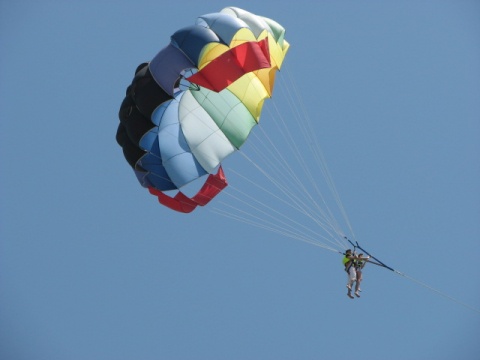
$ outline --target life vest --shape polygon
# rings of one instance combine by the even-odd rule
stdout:
[[[348,258],[346,254],[342,260],[342,262],[345,267],[345,271],[348,273],[354,264],[353,260]]]
[[[354,264],[356,268],[362,268],[365,262],[364,260],[359,260],[355,261],[355,264]]]

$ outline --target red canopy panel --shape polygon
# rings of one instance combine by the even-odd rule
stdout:
[[[162,204],[176,211],[184,213],[191,213],[198,205],[203,206],[207,204],[228,185],[224,172],[221,166],[220,166],[216,174],[210,174],[202,187],[196,195],[190,198],[181,192],[178,192],[173,198],[154,188],[150,187],[148,192],[158,197],[158,201]]]
[[[237,46],[229,50],[213,60],[195,74],[187,78],[187,80],[198,85],[209,89],[213,91],[219,92],[234,82],[242,76],[247,73],[257,70],[271,67],[267,37],[259,42],[247,42]]]

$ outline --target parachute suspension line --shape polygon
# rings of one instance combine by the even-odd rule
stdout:
[[[321,199],[324,206],[320,206],[307,189],[304,183],[299,178],[297,174],[292,170],[287,161],[283,160],[280,152],[266,132],[260,126],[260,131],[262,131],[263,138],[265,138],[271,146],[267,147],[267,151],[271,153],[272,156],[267,159],[270,160],[276,160],[277,167],[273,162],[270,162],[270,166],[273,170],[278,172],[282,168],[287,167],[288,171],[286,172],[295,180],[294,182],[299,190],[314,207],[309,209],[312,215],[320,213],[333,229],[337,229],[338,225],[329,208],[328,207],[322,194],[318,193],[320,199]],[[302,169],[302,175],[305,174],[309,178],[314,188],[318,187],[306,165],[304,159],[301,155],[297,147],[291,138],[291,134],[288,138],[284,135],[287,142],[289,143],[293,153]],[[277,118],[286,129],[283,117],[279,114]],[[279,127],[280,131],[284,134],[286,133]],[[272,153],[272,148],[276,152]],[[275,107],[278,113],[278,108]],[[282,176],[277,177],[282,179]],[[261,154],[260,150],[258,153]]]
[[[229,193],[226,194],[243,203],[247,206],[278,222],[277,226],[284,226],[289,227],[292,231],[296,232],[300,235],[311,238],[312,240],[320,238],[338,247],[338,243],[334,243],[328,238],[323,235],[316,232],[304,225],[273,208],[259,201],[253,197],[231,185],[230,190],[236,191],[241,195],[242,199],[239,198]],[[268,193],[277,198],[282,202],[289,206],[291,204],[272,193]],[[255,216],[251,213],[246,213],[250,217],[254,217],[256,221],[260,222],[263,218]],[[260,208],[253,205],[255,203],[263,207],[267,211],[260,210]],[[309,235],[299,230],[299,227],[310,233]],[[269,192],[254,183],[252,183],[264,191]],[[321,227],[328,233],[328,228]],[[279,215],[276,217],[272,214]],[[234,208],[230,204],[229,207]]]
[[[296,99],[297,106],[293,106],[294,110],[300,108],[302,111],[301,119],[300,123],[305,125],[301,127],[304,131],[304,135],[310,147],[311,152],[316,156],[324,177],[331,193],[334,197],[337,205],[352,236],[355,239],[354,231],[340,197],[328,167],[312,124],[310,117],[294,80],[288,69],[284,69],[289,82],[289,86],[280,86],[281,91],[291,93],[290,88],[293,92],[293,95],[287,97],[287,99]],[[279,77],[280,81],[284,81],[283,77]]]
[[[254,167],[258,170],[283,194],[290,200],[290,202],[286,202],[289,206],[307,217],[313,221],[325,231],[333,238],[336,238],[328,231],[332,226],[321,221],[318,217],[314,216],[315,212],[310,209],[310,213],[307,205],[291,190],[289,190],[289,187],[281,184],[278,180],[278,178],[272,176],[268,173],[251,159],[246,154],[242,153],[243,157],[253,164]],[[343,244],[337,242],[337,246],[343,249]]]
[[[271,170],[277,172],[282,169],[284,169],[285,173],[289,175],[293,181],[293,184],[302,190],[308,197],[312,204],[316,207],[318,211],[322,210],[315,201],[310,195],[301,181],[298,176],[288,164],[268,135],[263,128],[260,128],[264,137],[272,147],[266,147],[266,151],[272,156],[269,157],[259,150],[256,150],[258,154],[267,160],[266,162]],[[301,160],[297,154],[297,151],[295,151],[295,155],[300,163]],[[276,164],[272,161],[270,160],[276,160]],[[256,136],[256,134],[253,135]]]
[[[288,161],[278,161],[274,154],[268,158],[266,158],[270,172],[278,172],[282,167],[285,171],[284,176],[274,176],[264,168],[262,168],[258,165],[250,158],[246,154],[242,154],[247,160],[254,164],[264,176],[268,179],[283,193],[293,202],[289,202],[274,195],[267,190],[262,190],[276,197],[281,201],[301,213],[308,217],[315,222],[325,230],[332,227],[331,223],[326,225],[319,217],[313,215],[319,212],[322,213],[323,209],[319,206],[310,195],[303,184],[293,170],[287,165]],[[300,199],[300,197],[293,192],[291,183],[283,184],[279,181],[287,176],[285,174],[289,174],[299,190],[301,190],[309,197],[308,200],[313,203],[315,209],[313,209],[306,203]],[[260,150],[256,149],[259,157],[264,156]],[[251,182],[257,187],[261,188],[258,184]],[[328,217],[324,217],[324,221],[329,221]],[[277,162],[269,161],[267,160],[277,160]],[[266,151],[270,151],[268,147]]]
[[[318,237],[312,237],[312,236],[299,231],[291,225],[283,224],[284,226],[272,222],[265,219],[260,219],[252,214],[238,208],[230,204],[224,203],[222,204],[232,209],[241,214],[237,215],[232,212],[216,208],[212,210],[213,212],[226,217],[276,233],[287,237],[329,250],[335,252],[339,253],[341,252],[318,241]],[[228,194],[233,197],[242,202],[238,197]],[[276,219],[270,215],[271,219]],[[250,205],[250,207],[254,207]]]
[[[302,170],[302,175],[306,175],[309,182],[316,193],[322,201],[324,207],[328,212],[327,216],[323,208],[318,205],[302,183],[302,188],[312,201],[324,217],[329,217],[332,224],[335,223],[335,218],[328,207],[322,193],[318,188],[318,181],[316,181],[310,170],[311,166],[308,166],[305,160],[305,156],[303,156],[297,145],[298,141],[294,140],[289,129],[295,125],[300,126],[303,136],[306,139],[305,144],[309,144],[308,140],[305,136],[305,132],[303,126],[301,126],[304,123],[299,115],[299,111],[291,101],[291,96],[286,96],[287,101],[293,114],[294,122],[290,121],[289,127],[285,121],[284,117],[277,107],[275,102],[273,102],[273,106],[277,114],[271,116],[276,119],[280,126],[278,128],[295,157]],[[272,142],[262,128],[260,129],[264,132],[264,136],[272,143]],[[279,153],[278,149],[275,148],[276,152]]]
[[[271,102],[276,111],[276,115],[272,115],[277,126],[276,128],[280,131],[289,148],[294,155],[297,162],[302,168],[301,172],[303,176],[307,178],[313,189],[315,189],[315,194],[321,201],[324,206],[321,206],[314,200],[312,195],[300,181],[300,183],[305,195],[306,195],[325,219],[327,219],[331,226],[338,235],[339,241],[343,241],[343,232],[337,222],[322,193],[318,187],[318,182],[311,173],[312,165],[307,165],[305,160],[306,156],[299,149],[297,145],[299,139],[293,139],[291,132],[291,128],[298,126],[302,132],[305,141],[300,141],[300,143],[309,145],[312,141],[305,135],[312,132],[311,130],[306,131],[304,126],[305,120],[301,118],[299,110],[291,100],[293,96],[285,96],[290,107],[291,112],[294,114],[294,121],[290,121],[288,127],[282,114],[277,107],[275,102]],[[326,160],[320,161],[318,157],[313,154],[317,159],[316,163],[322,168],[322,173],[325,174],[322,164]],[[259,126],[260,130],[264,132],[263,136],[272,144],[273,143],[264,131],[263,127]],[[274,147],[276,152],[280,154],[278,148]]]
[[[309,168],[306,164],[304,159],[301,155],[293,139],[290,141],[286,138],[289,144],[290,148],[294,154],[299,164],[302,168],[301,173],[306,176],[309,180],[312,186],[316,190],[316,194],[323,204],[323,207],[318,204],[311,193],[307,190],[305,185],[299,180],[299,190],[303,190],[303,195],[312,203],[315,208],[310,210],[312,215],[319,213],[323,218],[336,233],[340,242],[343,237],[343,232],[341,231],[339,226],[322,193],[319,191],[317,183],[314,179]],[[282,126],[287,130],[287,127],[280,112],[276,106],[276,104],[273,105],[278,114],[275,117]],[[272,142],[269,137],[261,127],[264,137],[268,139]],[[288,132],[289,131],[284,131],[283,133]],[[297,122],[299,125],[301,122]],[[279,126],[280,130],[281,126]],[[277,147],[276,150],[278,152]]]
[[[313,165],[317,165],[318,167],[312,166],[312,164],[307,165],[305,161],[306,155],[302,156],[298,150],[298,158],[300,163],[303,164],[303,172],[309,180],[317,196],[323,202],[323,216],[330,219],[329,221],[341,240],[343,240],[344,233],[341,229],[333,214],[318,185],[318,181],[312,174],[312,168],[320,168],[325,182],[331,194],[335,199],[337,206],[342,212],[343,217],[347,219],[347,224],[349,224],[348,219],[344,210],[330,174],[326,166],[326,162],[320,149],[318,140],[315,137],[312,123],[304,109],[304,115],[301,114],[298,104],[304,106],[301,97],[297,94],[295,103],[293,102],[294,96],[290,94],[289,90],[297,88],[294,85],[290,86],[279,86],[290,107],[295,119],[293,123],[291,120],[288,127],[275,103],[273,105],[277,113],[276,117],[278,120],[288,132],[288,128],[295,126],[300,128],[303,139],[302,143],[308,147],[308,154],[312,154],[314,159]]]
[[[335,228],[339,229],[334,217],[322,193],[318,187],[318,181],[315,180],[310,170],[310,168],[305,162],[304,157],[300,153],[296,144],[290,136],[290,140],[291,148],[295,150],[296,157],[303,169],[303,171],[309,180],[317,195],[321,199],[324,206],[328,213],[328,216],[324,214],[325,217],[330,217],[332,224],[336,224]],[[305,140],[304,143],[308,145],[312,154],[313,154],[316,159],[316,164],[320,166],[321,170],[323,168],[321,162],[313,151],[311,151],[311,141],[306,134],[305,127],[303,119],[302,119],[296,106],[292,103],[291,96],[285,96],[290,107],[296,121],[294,122],[300,129]],[[277,115],[285,129],[288,129],[286,124],[281,113],[275,103],[273,105],[276,111]],[[288,130],[286,132],[289,134]]]
[[[272,223],[268,221],[263,220],[263,222],[257,221],[255,219],[251,219],[247,217],[248,216],[254,216],[246,212],[229,204],[223,203],[224,205],[233,209],[241,213],[245,216],[234,214],[233,212],[227,211],[217,208],[212,209],[212,212],[253,226],[279,234],[283,236],[319,247],[333,252],[340,253],[341,252],[318,241],[311,237],[307,236],[300,235],[297,230],[293,231],[283,228],[277,224]]]

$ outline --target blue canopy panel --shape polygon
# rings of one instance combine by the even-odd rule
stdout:
[[[159,107],[152,115],[152,119],[155,123],[159,123],[157,138],[163,166],[171,181],[175,184],[176,188],[179,188],[202,176],[207,174],[207,173],[193,155],[182,130],[180,125],[178,112],[180,100],[184,93],[180,93],[178,97]]]
[[[213,13],[209,14],[203,15],[197,18],[196,24],[203,27],[211,29],[221,40],[225,44],[229,46],[234,36],[240,29],[244,28],[248,28],[248,25],[242,20],[223,13]]]
[[[173,96],[175,85],[183,70],[190,68],[195,68],[195,64],[190,61],[180,49],[171,44],[160,51],[152,60],[149,65],[149,69],[156,83],[169,95]]]
[[[271,29],[267,22],[261,17],[239,8],[233,7],[228,7],[223,9],[222,9],[221,13],[240,19],[245,22],[248,26],[248,28],[252,31],[257,39],[261,33],[265,30],[267,30],[272,33]]]
[[[137,179],[141,185],[143,187],[147,188],[153,186],[146,176],[149,174],[144,171],[142,171],[134,169],[135,177],[136,175]]]
[[[142,176],[141,173],[136,175],[143,187],[150,187],[152,186],[163,191],[176,189],[176,187],[171,180],[166,170],[163,165],[158,142],[158,127],[154,127],[145,134],[141,139],[139,143],[140,147],[146,151],[146,154],[137,162],[147,173]],[[159,108],[163,107],[165,105],[161,105]]]
[[[179,48],[197,68],[200,55],[203,48],[208,44],[214,42],[220,43],[221,41],[217,35],[211,30],[199,25],[195,25],[183,28],[174,33],[171,37],[171,44]]]
[[[162,163],[162,159],[154,154],[149,152],[144,155],[139,161],[139,163],[144,169],[148,171],[143,177],[143,182],[139,180],[143,186],[148,187],[152,186],[160,190],[164,191],[177,189],[176,185],[172,182],[165,168]]]

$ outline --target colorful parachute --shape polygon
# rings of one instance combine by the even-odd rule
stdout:
[[[276,72],[281,66],[289,46],[284,37],[285,29],[273,20],[253,14],[239,8],[229,7],[219,12],[200,16],[195,25],[178,30],[171,37],[171,42],[156,55],[151,61],[140,65],[121,105],[119,113],[120,122],[116,138],[122,148],[126,159],[133,169],[141,185],[147,188],[164,205],[181,212],[189,213],[199,205],[205,205],[228,185],[220,162],[243,145],[253,127],[258,123],[264,100],[271,96]],[[189,197],[180,191],[182,187],[203,176],[208,178],[195,196]],[[180,190],[172,198],[165,191]]]

